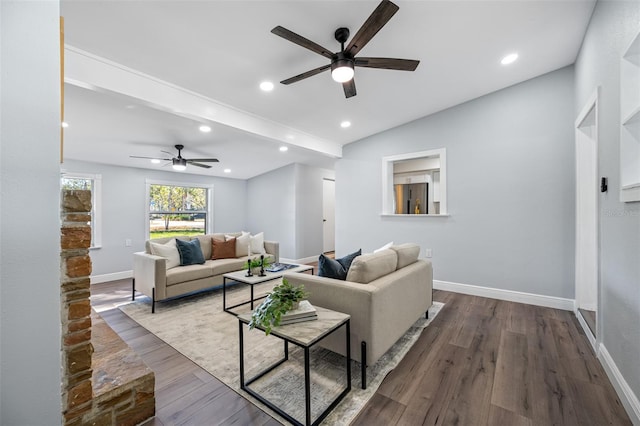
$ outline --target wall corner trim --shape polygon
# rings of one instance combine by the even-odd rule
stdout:
[[[570,311],[574,311],[574,299],[569,299],[556,297],[508,290],[458,283],[436,280],[432,283],[434,289],[490,298],[552,308]]]
[[[633,425],[640,425],[640,402],[637,396],[630,387],[617,367],[613,359],[606,348],[603,343],[600,343],[598,356],[615,390],[630,418]]]

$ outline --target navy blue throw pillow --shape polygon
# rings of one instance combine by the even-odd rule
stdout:
[[[361,249],[338,259],[332,259],[321,254],[319,258],[318,269],[318,276],[342,280],[346,280],[348,270],[354,258],[361,254]]]
[[[176,238],[176,245],[178,249],[180,256],[180,266],[190,265],[197,264],[204,264],[205,260],[202,252],[199,240],[195,239],[190,241],[183,241]]]

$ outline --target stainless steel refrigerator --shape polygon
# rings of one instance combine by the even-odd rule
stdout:
[[[398,184],[394,185],[394,205],[395,214],[428,214],[428,183],[415,183],[413,184]]]

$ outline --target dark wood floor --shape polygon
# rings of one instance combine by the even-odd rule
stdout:
[[[447,303],[397,368],[388,375],[374,396],[353,424],[362,425],[632,425],[573,314],[569,312],[435,290],[434,300]],[[92,285],[92,304],[117,333],[136,351],[156,374],[156,392],[157,416],[146,425],[274,425],[279,423],[113,307],[116,303],[130,299],[130,280]]]

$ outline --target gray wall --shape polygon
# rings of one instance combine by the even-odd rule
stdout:
[[[601,272],[600,293],[601,301],[598,319],[604,345],[636,396],[640,398],[640,364],[637,359],[640,352],[640,263],[640,203],[619,203],[620,175],[619,143],[620,139],[620,85],[619,74],[621,54],[640,30],[640,1],[598,1],[576,65],[576,92],[574,112],[575,117],[596,88],[600,85],[599,110],[599,174],[609,178],[609,191],[600,195],[600,264]]]
[[[327,178],[334,179],[335,173],[331,170],[321,169],[299,164],[292,164],[250,179],[247,184],[248,226],[253,233],[265,231],[265,238],[280,241],[280,256],[289,259],[303,259],[307,257],[318,256],[322,251],[323,233],[322,212],[323,192],[322,179]]]
[[[253,233],[264,232],[266,240],[278,241],[280,245],[280,257],[291,258],[295,255],[296,238],[295,233],[295,222],[296,218],[295,201],[295,163],[247,180],[247,189],[248,231]]]
[[[68,172],[102,174],[102,248],[90,251],[93,264],[93,276],[132,270],[132,253],[144,250],[145,232],[148,221],[145,215],[146,191],[146,179],[183,183],[213,184],[213,232],[236,232],[245,228],[247,214],[246,193],[246,180],[241,180],[203,176],[192,174],[114,166],[94,163],[66,160],[61,168]],[[125,239],[132,239],[132,247],[125,247]]]
[[[59,6],[58,1],[38,2],[1,1],[0,6],[1,73],[2,87],[0,106],[0,195],[0,425],[56,425],[61,423],[61,360],[60,279],[59,143],[60,139]]]
[[[433,250],[434,278],[440,280],[566,298],[574,297],[574,207],[573,68],[567,67],[345,146],[342,157],[336,164],[336,249],[339,254],[361,249],[370,251],[388,242],[415,242]],[[451,217],[381,217],[381,158],[385,156],[434,149],[447,148],[448,192],[448,209]]]

